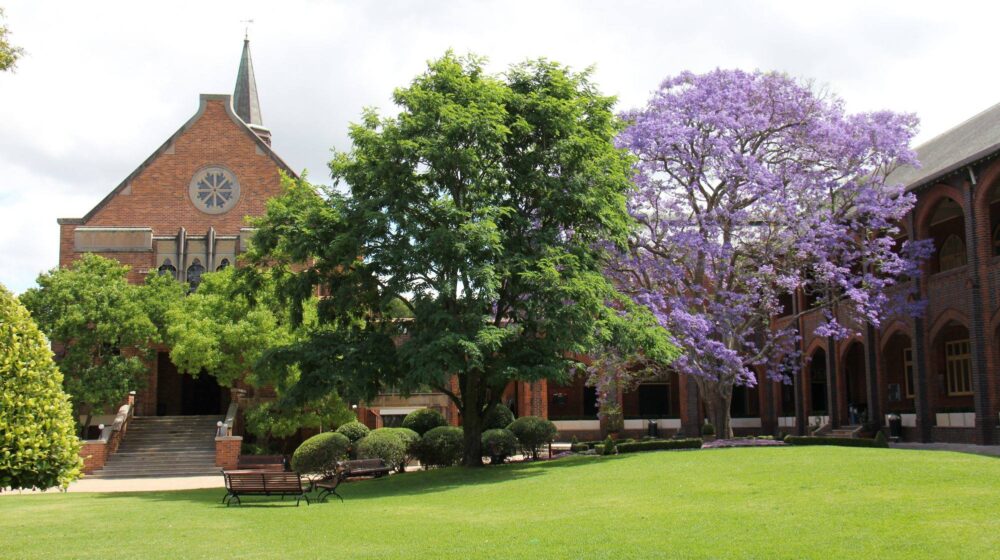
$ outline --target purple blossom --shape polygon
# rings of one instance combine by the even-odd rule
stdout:
[[[777,73],[718,70],[700,75],[687,72],[665,80],[645,107],[623,114],[629,125],[617,142],[637,155],[635,187],[627,208],[639,225],[625,252],[618,253],[609,273],[634,301],[649,308],[669,331],[684,354],[672,365],[682,373],[696,376],[704,399],[715,422],[724,406],[726,418],[733,385],[754,385],[758,369],[774,380],[787,380],[789,365],[796,362],[798,334],[792,328],[774,329],[773,320],[781,311],[781,295],[803,289],[826,314],[815,334],[844,338],[866,322],[877,326],[884,316],[901,308],[899,300],[888,295],[909,275],[915,275],[927,248],[906,242],[898,252],[899,225],[915,201],[900,185],[887,184],[884,177],[897,166],[917,164],[909,145],[917,123],[915,116],[887,111],[846,115],[840,98],[814,92],[808,85]]]

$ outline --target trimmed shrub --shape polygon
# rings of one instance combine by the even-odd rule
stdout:
[[[517,450],[518,441],[515,435],[509,429],[490,429],[483,432],[481,438],[482,449],[484,454],[490,457],[491,464],[501,464],[511,455],[515,454]]]
[[[713,425],[709,423],[704,423],[701,429],[701,434],[704,436],[715,436],[715,429]]]
[[[538,451],[541,446],[550,442],[556,437],[557,430],[554,424],[549,420],[535,416],[526,416],[514,420],[508,427],[514,434],[517,438],[523,451],[534,459],[538,459]]]
[[[585,452],[590,450],[590,444],[586,443],[576,443],[571,445],[571,451],[579,453]]]
[[[698,438],[688,438],[684,439],[643,441],[641,442],[623,443],[617,445],[618,453],[625,453],[660,450],[693,449],[701,449],[703,441]]]
[[[875,439],[861,438],[848,438],[828,437],[806,436],[790,436],[785,437],[786,444],[802,446],[807,445],[845,446],[850,447],[883,447],[877,444]]]
[[[372,432],[357,442],[356,451],[359,459],[382,459],[387,466],[398,469],[405,461],[407,457],[407,446],[400,434],[394,432],[389,429],[379,429]]]
[[[392,427],[376,429],[373,433],[379,433],[384,432],[393,434],[400,438],[404,445],[406,453],[404,459],[397,467],[398,472],[404,472],[407,464],[416,458],[416,449],[421,439],[420,435],[411,429],[399,427],[397,428]]]
[[[604,440],[601,450],[601,455],[613,455],[618,453],[618,450],[614,440],[609,436]]]
[[[462,428],[450,426],[439,426],[425,433],[417,447],[417,457],[424,466],[450,466],[459,462],[462,456],[463,448],[463,432]]]
[[[436,410],[428,408],[424,408],[409,413],[403,420],[402,427],[412,430],[422,436],[432,429],[442,426],[446,426],[447,422],[444,416]]]
[[[312,437],[304,441],[295,451],[292,456],[291,463],[292,470],[300,474],[322,474],[326,476],[332,476],[335,472],[337,462],[346,458],[351,444],[350,440],[342,434],[335,432],[325,432]]]
[[[880,430],[877,433],[873,441],[875,447],[884,448],[888,448],[889,444],[884,432]]]
[[[10,292],[0,285],[0,449],[0,491],[6,487],[17,489],[64,487],[80,476],[81,462],[76,427],[69,398],[62,388],[64,378],[53,361],[48,343],[27,311]]]
[[[485,431],[493,429],[505,429],[516,419],[513,413],[505,404],[498,403],[484,414],[482,429]]]
[[[348,438],[353,443],[358,441],[370,433],[370,429],[364,424],[358,421],[353,421],[344,424],[337,428],[336,432],[341,434]]]

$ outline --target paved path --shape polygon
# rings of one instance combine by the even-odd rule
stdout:
[[[967,453],[990,456],[1000,457],[1000,445],[983,446],[968,444],[942,443],[923,443],[901,442],[891,444],[891,448],[923,450],[931,450],[950,451]]]
[[[212,488],[224,488],[224,480],[221,474],[213,476],[172,477],[116,478],[95,478],[85,477],[75,482],[71,483],[67,491],[75,493],[86,492],[94,493],[161,491],[182,490]],[[7,492],[0,493],[0,497],[31,493],[31,491],[17,492]],[[48,493],[56,493],[58,490],[49,490]]]

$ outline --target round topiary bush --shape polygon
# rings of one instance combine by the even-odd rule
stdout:
[[[428,408],[424,408],[409,413],[403,420],[402,427],[412,430],[422,436],[429,431],[434,428],[448,425],[444,416],[436,410]]]
[[[513,412],[504,404],[498,403],[485,413],[483,420],[483,430],[500,429],[506,429],[515,419]]]
[[[463,448],[463,432],[462,428],[450,426],[440,426],[430,430],[424,434],[417,448],[417,457],[424,466],[450,466],[459,462],[462,456]]]
[[[342,434],[335,432],[325,432],[312,437],[304,441],[294,452],[291,459],[291,469],[300,474],[321,474],[325,476],[332,476],[335,472],[337,462],[346,458],[351,444],[350,440]]]
[[[372,432],[357,442],[356,447],[358,459],[382,459],[386,465],[397,469],[403,464],[407,456],[407,447],[402,437],[389,429],[379,429]]]
[[[490,429],[483,432],[481,438],[482,450],[483,454],[490,457],[491,464],[501,464],[511,455],[515,454],[517,450],[518,441],[514,433],[507,429]]]
[[[387,427],[374,430],[372,433],[384,433],[391,434],[399,438],[403,442],[405,449],[405,456],[402,462],[395,466],[399,472],[403,472],[406,466],[411,460],[415,459],[416,448],[421,439],[420,435],[411,429],[399,427]]]
[[[507,428],[514,433],[523,451],[534,459],[538,459],[538,451],[541,446],[552,441],[557,434],[557,430],[554,424],[550,421],[546,419],[534,416],[526,416],[514,420]]]
[[[62,388],[63,377],[55,364],[47,341],[27,311],[10,292],[0,285],[0,449],[0,489],[46,489],[56,486],[64,487],[80,476],[81,462],[76,427],[69,398]]]
[[[353,443],[358,441],[369,434],[370,431],[368,427],[359,421],[353,421],[342,425],[335,431],[345,436]]]

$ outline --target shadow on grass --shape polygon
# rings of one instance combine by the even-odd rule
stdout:
[[[572,468],[622,459],[627,456],[606,457],[570,457],[553,460],[517,463],[477,468],[453,467],[397,474],[386,478],[348,481],[338,486],[338,491],[344,498],[345,502],[393,497],[413,496],[441,492],[463,487],[503,483],[543,476],[549,471],[556,469]],[[226,509],[221,501],[226,492],[224,488],[210,489],[96,494],[101,499],[137,498],[159,502],[189,502]],[[295,499],[287,497],[249,496],[242,499],[244,504],[230,506],[229,510],[242,507],[294,507]],[[308,495],[312,501],[311,506],[340,505],[340,500],[335,496],[330,496],[326,502],[318,503],[314,498],[317,492]],[[306,507],[304,501],[300,507]]]

